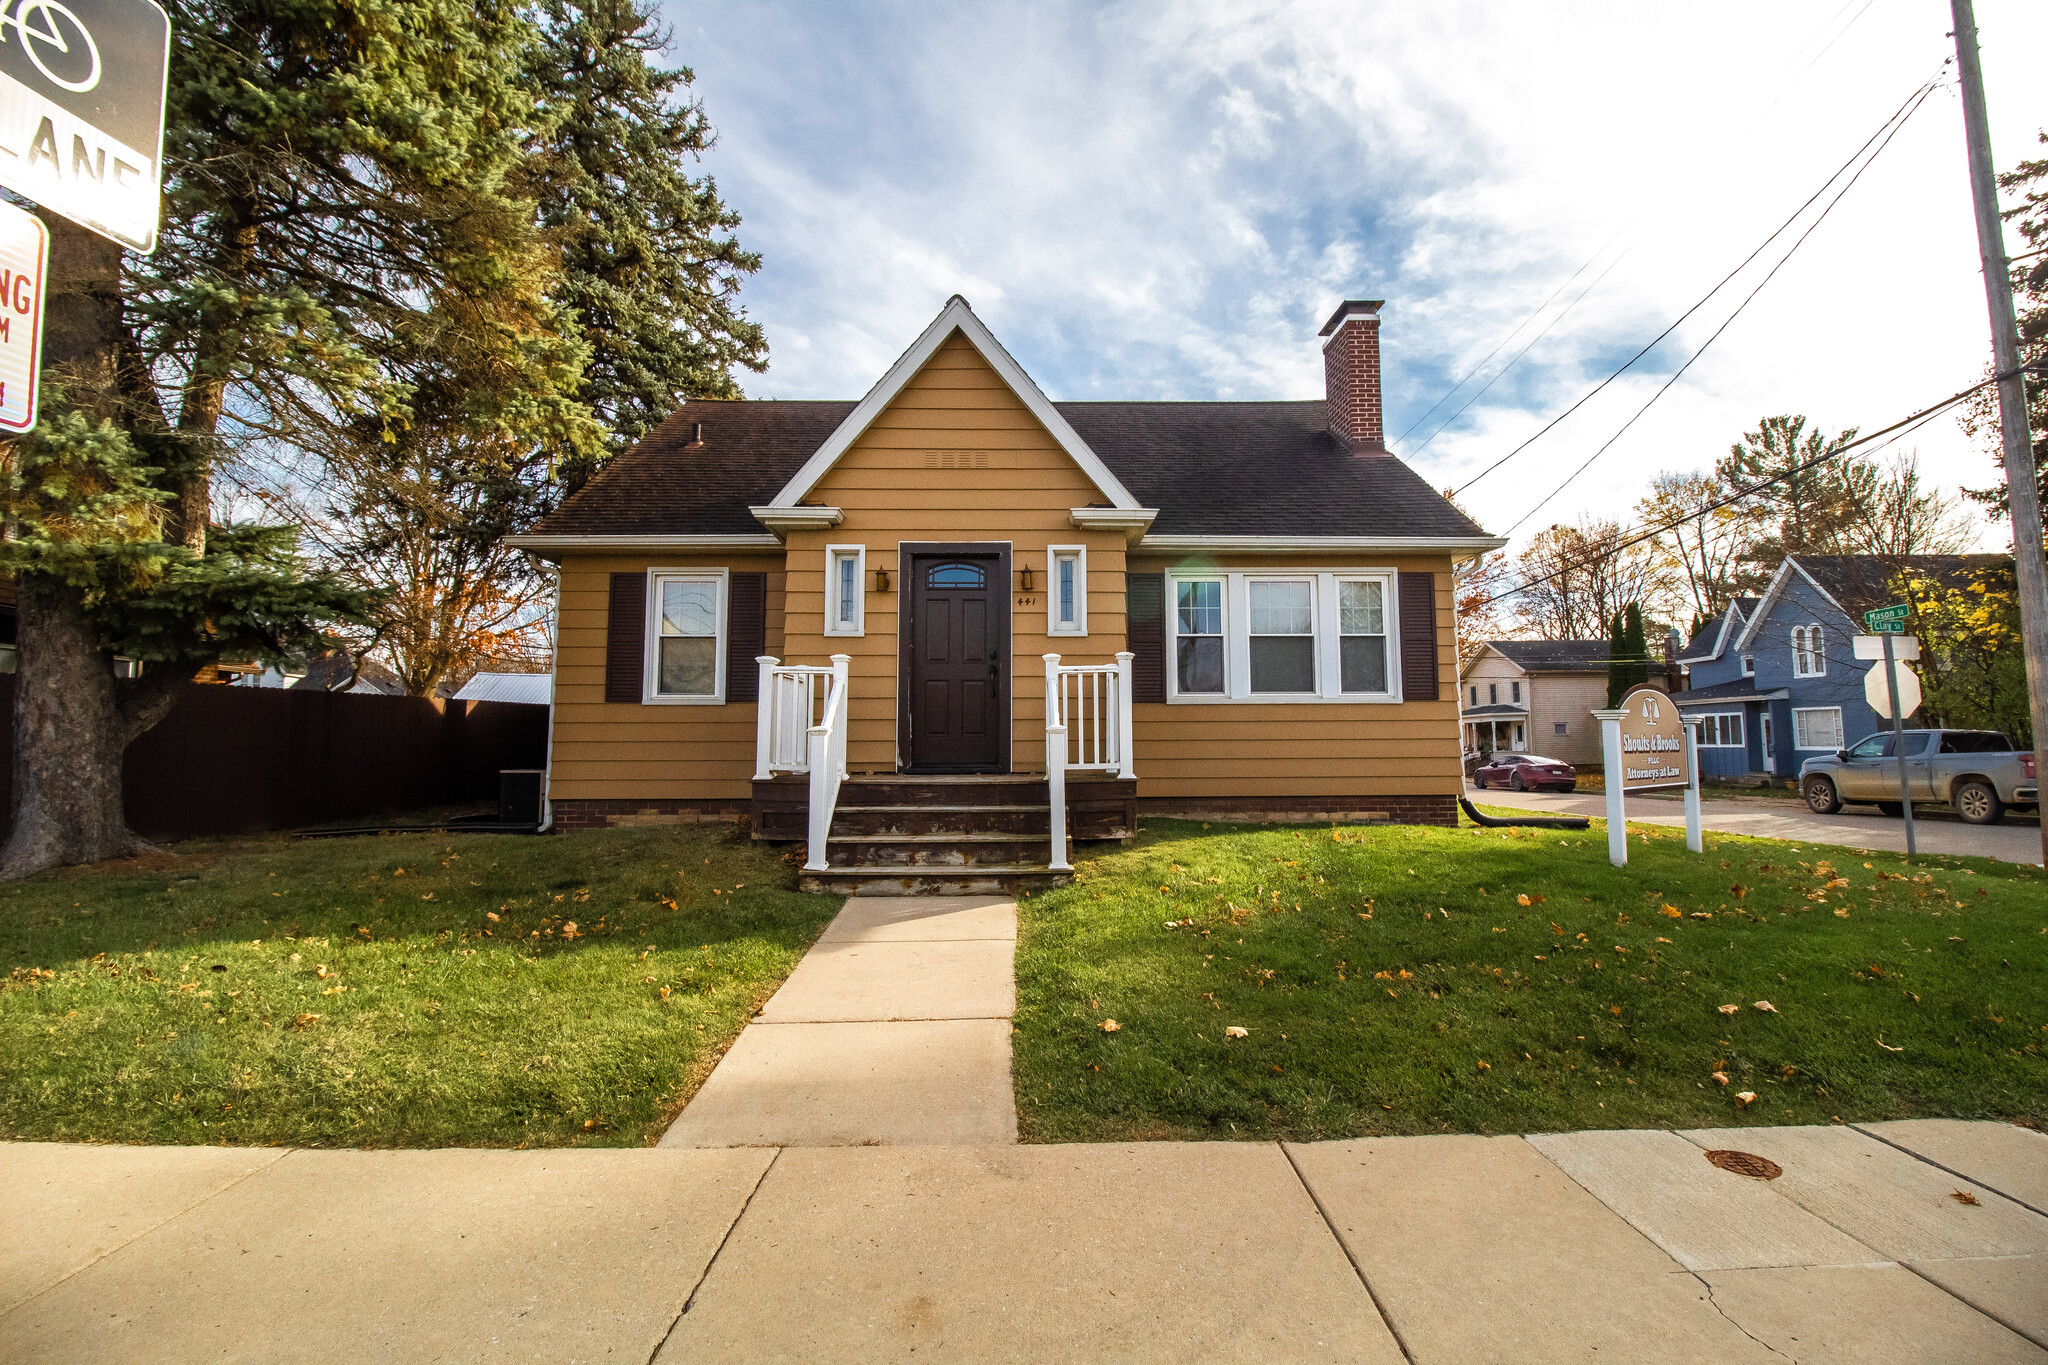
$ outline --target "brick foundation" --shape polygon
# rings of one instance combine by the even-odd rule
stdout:
[[[552,802],[555,828],[564,832],[611,827],[666,826],[703,823],[737,823],[748,813],[746,800],[695,799],[559,799]]]
[[[1388,823],[1455,827],[1458,822],[1457,798],[1453,795],[1424,795],[1416,796],[1258,796],[1234,798],[1137,798],[1139,817],[1178,818],[1240,823]]]

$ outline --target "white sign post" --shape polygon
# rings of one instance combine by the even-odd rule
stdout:
[[[1699,765],[1697,751],[1697,735],[1705,717],[1700,715],[1685,715],[1680,718],[1685,727],[1686,759],[1690,776],[1684,799],[1687,827],[1687,848],[1696,853],[1703,852],[1702,820]]]
[[[1624,709],[1595,710],[1591,713],[1601,726],[1603,749],[1605,798],[1609,856],[1611,864],[1617,867],[1626,866],[1627,860],[1623,772],[1624,766],[1620,729],[1622,721],[1629,713]]]
[[[0,0],[0,184],[131,249],[153,251],[159,222],[162,136],[170,36],[169,18],[153,0]]]
[[[0,203],[0,433],[17,434],[33,429],[36,419],[43,300],[48,251],[48,229],[41,219],[13,205]]]

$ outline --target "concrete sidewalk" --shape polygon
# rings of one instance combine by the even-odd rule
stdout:
[[[1740,835],[1904,853],[1903,820],[1854,806],[1832,816],[1823,816],[1794,801],[1765,798],[1750,801],[1702,799],[1702,828]],[[1988,857],[2016,863],[2042,864],[2041,832],[2037,824],[1972,825],[1952,820],[1916,822],[1916,842],[1921,853]],[[1605,819],[1605,797],[1601,792],[1553,793],[1469,788],[1466,793],[1477,805],[1520,808],[1547,814],[1570,814]],[[1628,822],[1684,828],[1685,820],[1682,801],[1640,794],[1627,797],[1626,815]]]
[[[2000,1124],[1927,1121],[1847,1127],[1369,1139],[1301,1145],[1247,1143],[512,1152],[249,1151],[14,1144],[0,1146],[9,1235],[0,1246],[0,1357],[12,1362],[445,1360],[1228,1360],[2048,1362],[2048,1137]],[[1770,1158],[1784,1173],[1769,1182],[1728,1172],[1705,1158],[1724,1146]]]
[[[792,974],[746,1028],[659,1144],[663,1147],[922,1145],[1017,1141],[1009,1040],[1015,1001],[1013,962],[1017,925],[1015,902],[1004,896],[851,897]]]

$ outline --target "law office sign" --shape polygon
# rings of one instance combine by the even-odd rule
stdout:
[[[1690,784],[1690,768],[1683,723],[1669,696],[1653,687],[1639,686],[1623,698],[1620,737],[1623,791],[1633,791],[1686,786]]]
[[[0,0],[0,185],[144,254],[154,249],[159,219],[162,135],[170,34],[169,17],[153,0]]]

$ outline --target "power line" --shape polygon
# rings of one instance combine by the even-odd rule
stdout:
[[[1602,545],[1598,553],[1489,596],[1472,605],[1479,608],[1523,593],[1531,588],[1586,567],[1689,522],[1697,520],[1826,461],[1841,456],[1858,447],[1886,437],[1897,438],[1955,406],[1996,381],[1986,380],[1960,391],[1897,422],[1792,467],[1767,479],[1734,489],[1730,493],[1695,510],[1611,544]]]
[[[1485,368],[1510,342],[1535,320],[1649,211],[1645,207],[1633,215],[1522,321],[1453,384],[1435,403],[1396,437],[1397,446]],[[1868,0],[1788,82],[1783,75],[1857,0],[1847,0],[1793,55],[1772,81],[1779,91],[1732,140],[1738,143],[1754,130],[1796,84],[1858,22],[1876,0]],[[1555,328],[1634,248],[1626,247],[1568,304],[1417,447],[1408,453],[1411,459],[1422,452]]]
[[[1618,430],[1548,494],[1507,529],[1509,535],[1534,516],[1621,438],[1684,374],[1733,323],[1842,201],[1910,118],[1934,91],[1930,84],[1849,180],[1726,319],[1716,329]]]
[[[1629,370],[1716,296],[1788,229],[1845,174],[1921,99],[1934,88],[1936,82],[1930,81],[1917,88],[1841,166],[1767,238],[1704,295],[1634,355],[1530,437],[1459,486],[1463,492],[1539,440]]]

